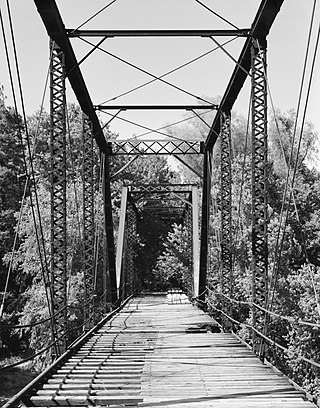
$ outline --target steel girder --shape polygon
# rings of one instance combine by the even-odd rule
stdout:
[[[104,184],[103,189],[105,217],[105,225],[107,248],[107,260],[111,286],[110,290],[113,295],[112,302],[117,303],[116,292],[115,259],[115,251],[113,231],[113,223],[111,199],[110,178],[109,159],[106,141],[87,88],[74,53],[70,40],[67,35],[66,30],[57,6],[55,0],[34,0],[35,4],[48,33],[49,37],[56,42],[64,53],[65,63],[65,71],[78,102],[82,110],[89,118],[92,124],[93,134],[101,153],[101,157],[103,157],[104,167]]]
[[[194,296],[194,280],[192,272],[193,270],[193,249],[194,251],[193,244],[193,223],[192,214],[193,216],[192,207],[192,191],[189,198],[189,203],[185,205],[183,217],[183,227],[185,231],[187,238],[187,243],[186,241],[187,248],[192,249],[188,254],[188,266],[187,264],[188,271],[187,275],[188,283],[188,291],[191,296]]]
[[[93,156],[93,144],[92,125],[90,120],[87,115],[83,114],[82,132],[83,154],[83,222],[83,258],[84,278],[85,292],[86,296],[85,325],[87,329],[91,328],[94,322],[94,306],[95,284],[95,233],[94,210],[94,180],[93,167],[94,163]]]
[[[135,249],[137,238],[137,215],[133,208],[133,204],[130,204],[127,209],[126,224],[126,228],[125,247],[126,245],[125,254],[126,259],[125,262],[125,285],[126,283],[125,291],[127,295],[135,294],[139,293],[140,289],[140,285],[137,273],[135,262]]]
[[[128,187],[123,187],[122,189],[121,202],[119,222],[118,235],[117,250],[116,259],[116,263],[117,289],[119,298],[121,296],[120,292],[121,284],[123,256],[124,248],[125,230],[126,216],[128,200]]]
[[[193,263],[193,284],[194,296],[198,298],[199,292],[199,282],[200,254],[199,231],[199,220],[198,197],[198,189],[196,186],[192,186],[192,241]]]
[[[108,143],[110,153],[113,155],[172,155],[200,154],[202,151],[202,142],[198,141],[188,141],[166,140],[139,140],[134,139],[130,140],[122,141],[121,140]]]
[[[109,162],[107,154],[101,152],[100,157],[101,165],[103,168],[103,184],[102,189],[104,205],[105,226],[106,240],[106,245],[107,253],[106,255],[108,268],[109,282],[109,290],[111,301],[113,305],[117,305],[118,301],[117,291],[116,276],[116,265],[115,248],[113,228],[113,219],[112,210],[111,195],[110,176]]]
[[[262,307],[266,307],[267,299],[268,259],[267,226],[268,228],[268,185],[267,162],[267,93],[266,66],[266,40],[253,39],[252,42],[252,298],[253,302]],[[263,327],[264,313],[260,310],[255,309],[253,313],[253,325],[261,331]],[[254,350],[258,352],[257,340],[254,336]]]
[[[65,57],[65,66],[66,74],[82,110],[90,119],[92,123],[94,137],[102,153],[106,151],[107,145],[97,116],[94,108],[87,88],[81,72],[70,41],[67,35],[66,30],[57,6],[55,0],[34,0],[35,4],[48,33],[49,37],[56,42],[64,53]]]
[[[231,114],[221,114],[221,121],[220,144],[221,172],[221,291],[227,295],[232,296],[233,277],[232,274],[232,208],[231,196],[232,190],[231,185],[232,181],[231,170]]]
[[[121,111],[134,110],[192,110],[207,110],[209,109],[216,110],[220,107],[215,104],[209,104],[201,105],[196,105],[98,105],[94,106],[95,109],[100,111],[105,110],[117,110]]]
[[[50,65],[50,106],[51,128],[50,148],[51,174],[51,280],[53,295],[53,305],[52,309],[54,314],[61,311],[54,319],[58,338],[62,337],[67,330],[67,258],[66,199],[66,106],[65,83],[65,74],[64,53],[56,43],[51,42],[52,55]],[[64,337],[58,343],[57,351],[60,355],[66,348],[66,338]]]
[[[245,29],[215,30],[100,30],[68,29],[66,30],[68,37],[72,38],[75,37],[105,37],[109,38],[122,37],[192,37],[203,37],[224,36],[228,36],[247,37],[250,33],[250,29],[244,28]]]
[[[280,10],[284,0],[262,0],[259,8],[252,25],[250,33],[252,35],[246,39],[245,43],[238,59],[238,63],[235,67],[223,97],[220,103],[220,107],[214,119],[205,143],[205,148],[208,149],[213,147],[219,135],[220,119],[221,112],[231,112],[234,104],[243,86],[251,68],[251,37],[266,38],[275,19]]]
[[[130,186],[130,192],[132,195],[135,194],[167,194],[172,192],[177,194],[182,193],[189,193],[191,188],[196,185],[192,184],[152,184],[148,185],[143,184],[135,186]]]
[[[119,225],[116,262],[117,274],[117,283],[118,297],[123,298],[128,295],[135,293],[140,289],[139,279],[136,275],[135,260],[135,256],[134,252],[137,234],[137,214],[133,207],[134,203],[129,203],[129,190],[126,186],[122,188],[121,204]]]
[[[211,187],[212,177],[212,149],[206,149],[204,153],[204,162],[203,167],[204,171],[203,182],[202,205],[201,228],[200,258],[199,279],[198,297],[201,301],[205,301],[205,295],[207,284],[207,276],[208,254],[208,250],[210,215]]]

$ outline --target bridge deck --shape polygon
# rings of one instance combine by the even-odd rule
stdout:
[[[206,332],[206,326],[212,326],[213,322],[207,315],[190,304],[169,304],[165,296],[147,296],[133,299],[124,307],[123,311],[107,323],[72,357],[54,374],[37,394],[31,398],[30,405],[46,407],[59,405],[84,406],[96,405],[118,407],[124,406],[147,407],[195,408],[253,407],[312,408],[312,404],[303,400],[303,394],[295,390],[284,377],[261,363],[245,346],[241,344],[230,334]]]

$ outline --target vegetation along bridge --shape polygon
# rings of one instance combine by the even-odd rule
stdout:
[[[311,165],[316,152],[317,134],[313,125],[306,120],[317,60],[319,32],[316,27],[319,16],[316,1],[310,1],[310,13],[296,110],[283,113],[274,107],[267,74],[267,37],[291,0],[265,0],[247,3],[245,14],[237,1],[220,2],[191,0],[177,8],[173,1],[153,2],[152,16],[162,25],[160,2],[168,19],[170,6],[179,28],[182,9],[201,10],[200,29],[147,29],[151,20],[140,29],[114,28],[112,13],[118,8],[129,20],[143,18],[138,7],[150,8],[151,2],[116,0],[93,2],[66,2],[51,0],[33,0],[38,18],[50,37],[50,60],[46,88],[50,89],[49,114],[45,112],[45,91],[40,111],[27,116],[15,34],[15,18],[9,0],[1,3],[1,29],[13,107],[8,106],[3,88],[0,94],[0,217],[0,288],[1,292],[0,325],[0,395],[5,408],[21,406],[198,407],[309,407],[317,405],[319,393],[320,344],[319,340],[320,316],[320,172]],[[181,71],[218,52],[232,68],[220,98],[200,96],[178,80]],[[145,59],[150,43],[163,60],[175,61],[177,56],[189,55],[189,59],[158,75],[136,62],[142,48]],[[135,122],[134,115],[150,118],[156,113],[172,114],[177,111],[186,111],[184,119],[158,127]],[[111,130],[116,121],[142,128],[144,133],[125,138]],[[207,40],[215,47],[191,57],[181,40],[194,45]],[[231,111],[248,86],[248,118]],[[15,381],[31,369],[39,375],[15,395]],[[149,79],[126,89],[130,75],[123,67]],[[120,57],[112,46],[126,43],[130,57]],[[109,67],[101,58],[116,60],[116,74],[110,80]],[[141,92],[151,87],[155,105],[148,96],[141,104]],[[178,44],[175,53],[160,44],[160,40]],[[237,15],[245,15],[241,29],[235,22]],[[226,73],[221,71],[215,83],[220,86]],[[140,50],[133,51],[135,41],[143,41]],[[73,98],[77,103],[67,103],[66,92]],[[158,84],[167,89],[157,96]],[[186,98],[172,98],[172,91]]]

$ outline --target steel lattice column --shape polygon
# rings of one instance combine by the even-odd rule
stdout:
[[[199,286],[198,284],[199,280],[200,255],[199,234],[199,222],[198,199],[198,189],[196,186],[192,186],[192,239],[193,245],[192,243],[193,261],[193,289],[194,291],[193,296],[198,297],[199,293],[198,294]]]
[[[232,246],[232,226],[231,221],[232,213],[231,190],[232,177],[231,174],[231,118],[230,114],[223,113],[221,116],[220,146],[221,162],[221,288],[222,292],[229,296],[233,295],[232,294],[233,277],[232,272],[232,254],[231,250]]]
[[[199,284],[198,292],[198,296],[200,300],[204,301],[207,282],[208,247],[209,227],[210,217],[210,211],[211,191],[212,169],[212,149],[206,149],[204,153],[203,176],[203,183],[202,204],[201,227],[201,234],[200,257]]]
[[[115,247],[113,229],[113,220],[112,209],[111,196],[110,177],[109,158],[107,152],[100,152],[100,160],[102,168],[102,179],[103,186],[102,191],[103,195],[105,223],[106,247],[107,252],[106,257],[108,273],[109,289],[109,296],[112,304],[117,306],[118,302],[117,279],[116,270],[116,266]]]
[[[252,293],[253,301],[262,307],[266,307],[267,297],[267,280],[268,256],[267,233],[268,213],[267,209],[268,203],[267,170],[267,93],[266,70],[266,40],[261,41],[253,38],[252,47]],[[255,310],[253,316],[253,322],[254,326],[261,330],[263,325],[263,312]],[[257,339],[254,339],[254,350],[258,351]]]
[[[135,247],[137,232],[137,216],[131,204],[127,206],[126,224],[126,236],[125,255],[124,253],[126,259],[125,264],[126,272],[125,270],[126,293],[129,294],[133,294],[137,292],[138,288],[138,280],[136,275],[135,260]]]
[[[83,152],[83,258],[84,278],[86,298],[85,327],[88,328],[92,327],[94,314],[95,274],[95,264],[94,245],[95,239],[94,216],[94,186],[93,163],[93,143],[92,126],[90,121],[87,116],[83,113],[83,126],[82,130]]]
[[[190,250],[188,252],[188,293],[192,296],[194,296],[194,286],[192,270],[193,270],[193,233],[192,226],[193,228],[192,219],[192,194],[191,192],[189,202],[190,200],[190,204],[186,205],[186,207],[184,217],[184,226],[183,224],[187,237],[187,244],[186,242],[187,247],[186,250]]]
[[[56,44],[51,41],[52,54],[50,68],[50,102],[51,124],[51,136],[50,140],[51,154],[51,275],[53,291],[53,313],[64,310],[54,318],[58,337],[64,334],[67,329],[67,312],[66,308],[67,302],[67,247],[66,242],[67,238],[66,223],[66,106],[65,83],[65,75],[64,54]],[[58,346],[60,355],[66,347],[66,338],[60,341]]]

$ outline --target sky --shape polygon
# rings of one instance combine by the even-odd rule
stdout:
[[[107,40],[102,46],[104,50],[130,62],[157,76],[161,75],[209,51],[207,56],[164,78],[175,85],[186,90],[187,94],[157,81],[123,97],[115,97],[151,79],[151,77],[98,50],[81,65],[81,70],[85,78],[94,106],[113,99],[112,104],[197,104],[196,96],[211,100],[223,95],[235,64],[228,55],[220,49],[212,51],[217,45],[210,38],[117,38]],[[268,37],[268,77],[270,92],[275,107],[285,111],[297,107],[300,86],[311,15],[314,0],[285,0]],[[206,29],[231,28],[229,24],[223,21],[193,0],[116,0],[107,9],[81,28],[134,29]],[[40,106],[45,92],[45,109],[49,104],[48,90],[45,85],[49,61],[49,41],[41,19],[32,0],[9,0],[11,8],[26,110],[28,114],[33,114]],[[260,0],[200,0],[207,6],[239,28],[249,28],[260,4]],[[103,7],[109,4],[112,0],[57,0],[66,28],[76,28]],[[118,115],[151,128],[156,128],[181,119],[189,115],[184,111],[129,111]],[[311,88],[307,117],[320,130],[319,100],[320,90],[320,61],[317,57],[314,78]],[[118,133],[122,140],[145,132],[145,130],[115,118],[110,125],[112,130]],[[4,57],[4,42],[0,37],[0,84],[4,85],[8,105],[13,104],[7,68]],[[250,89],[248,79],[233,109],[246,116],[248,111]],[[227,45],[226,50],[237,60],[245,39],[238,38]],[[78,39],[72,39],[77,58],[81,59],[92,47]],[[312,53],[320,20],[320,7],[316,11],[316,21],[312,36],[311,49]],[[0,0],[7,35],[9,35],[5,0]],[[72,90],[68,88],[67,101],[75,101]],[[216,37],[220,43],[231,39],[226,37]],[[106,114],[100,114],[105,122],[111,118]],[[308,77],[311,66],[309,62],[307,71]],[[97,39],[88,39],[94,43]]]

